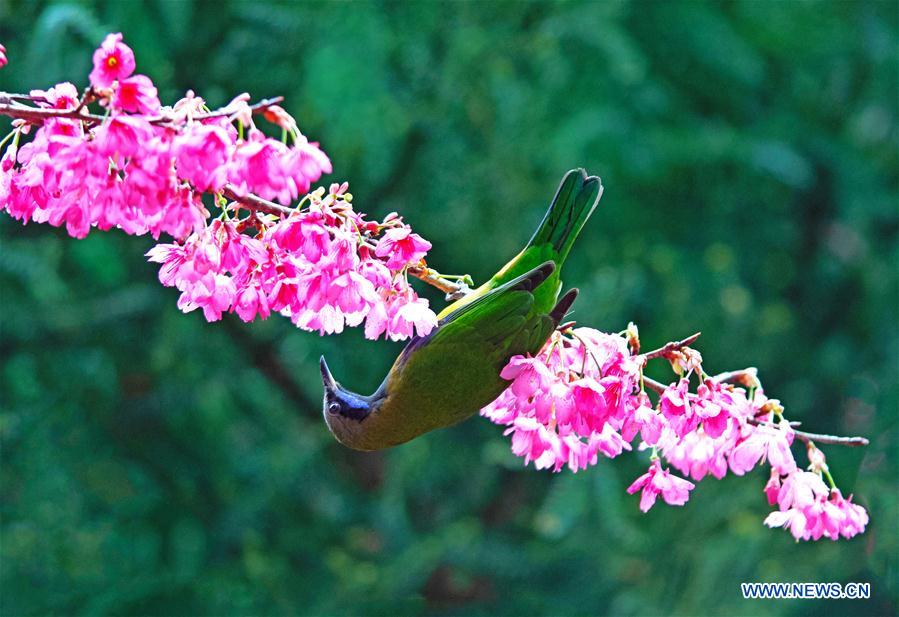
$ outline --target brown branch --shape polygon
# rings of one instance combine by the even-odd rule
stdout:
[[[644,376],[643,379],[643,384],[647,387],[659,394],[663,393],[667,387],[667,386],[659,382],[648,377]]]
[[[794,430],[795,437],[805,443],[813,442],[832,445],[840,445],[852,447],[865,446],[869,445],[869,440],[863,437],[845,437]],[[774,426],[770,423],[757,421],[759,420],[749,419],[747,423],[757,426],[767,425],[768,426]],[[794,422],[789,424],[793,426]]]
[[[227,184],[222,191],[222,194],[225,198],[238,203],[252,211],[261,212],[278,216],[289,216],[297,212],[296,210],[262,198],[250,193],[243,195],[239,194],[233,185]]]
[[[85,104],[92,92],[89,88],[76,109],[59,109],[31,107],[20,104],[17,100],[39,100],[34,96],[0,92],[0,114],[37,123],[49,119],[75,119],[100,123],[105,120],[104,116],[84,112]],[[297,212],[292,208],[284,206],[249,193],[241,195],[233,185],[227,184],[221,192],[225,198],[240,204],[248,210],[279,216],[289,216]],[[448,300],[458,299],[470,292],[470,288],[465,284],[453,282],[443,278],[435,271],[424,266],[409,268],[408,274],[438,289],[447,295]],[[231,115],[237,111],[237,105],[230,105],[213,111],[193,116],[192,121],[204,120]],[[263,100],[249,106],[252,113],[262,113],[269,108],[283,101],[283,97],[278,96]],[[166,124],[174,121],[174,117],[169,115],[148,116],[147,121],[153,124]]]
[[[730,381],[748,387],[759,386],[757,374],[757,368],[753,367],[732,371],[724,372],[716,375],[711,378],[713,381],[721,383]]]
[[[696,341],[702,332],[698,332],[682,340],[674,342],[669,342],[662,347],[646,353],[647,354],[641,354],[644,359],[648,360],[660,357],[664,357],[671,353],[689,345]]]
[[[447,300],[455,300],[465,296],[471,291],[469,287],[462,283],[456,283],[443,278],[432,269],[424,267],[410,267],[407,271],[410,275],[438,289],[447,295]]]
[[[840,445],[852,447],[865,446],[869,444],[869,440],[863,437],[845,437],[794,430],[797,439],[806,443],[813,442],[832,445]],[[666,385],[645,376],[643,380],[645,386],[660,394],[665,390]],[[767,425],[771,424],[753,419],[748,419],[747,422],[755,426]],[[789,422],[791,427],[799,426],[800,422]]]
[[[229,184],[221,191],[224,197],[240,204],[251,211],[261,212],[278,216],[289,216],[295,213],[294,209],[280,205],[252,194],[240,195],[234,186]],[[410,267],[407,271],[410,275],[426,283],[435,287],[447,295],[448,299],[458,299],[471,291],[467,285],[453,282],[443,278],[435,271],[425,266]]]
[[[0,92],[0,114],[19,119],[23,119],[32,122],[41,122],[45,120],[58,118],[83,120],[100,123],[106,118],[100,115],[84,112],[84,104],[80,104],[76,109],[60,109],[31,107],[20,104],[17,100],[37,100],[29,95],[15,94]],[[230,105],[213,111],[193,116],[193,120],[203,120],[232,115],[237,111],[236,105]],[[269,108],[283,101],[283,96],[272,97],[249,106],[251,112],[255,114],[262,113]],[[173,115],[159,114],[161,115],[145,117],[149,123],[159,125],[172,123],[175,119]]]

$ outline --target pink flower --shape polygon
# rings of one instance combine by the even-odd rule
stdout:
[[[331,239],[323,217],[317,213],[307,213],[299,216],[293,216],[284,220],[272,227],[269,233],[278,247],[291,252],[301,252],[304,258],[312,263],[316,263],[331,251]],[[387,281],[382,284],[389,285],[389,272]]]
[[[588,442],[593,452],[599,451],[608,458],[613,458],[619,455],[624,450],[631,450],[630,444],[616,431],[607,423],[599,433],[595,432],[590,435]]]
[[[143,114],[154,114],[160,110],[160,104],[157,94],[157,89],[150,79],[144,75],[136,75],[120,81],[112,97],[112,108]]]
[[[795,433],[785,421],[776,426],[766,423],[757,426],[747,425],[744,430],[748,432],[748,436],[744,437],[731,452],[729,459],[731,470],[738,475],[742,475],[753,468],[759,461],[767,459],[772,468],[783,474],[789,474],[797,468],[790,447]]]
[[[726,436],[713,438],[701,430],[695,430],[679,438],[670,431],[666,431],[666,438],[660,439],[661,450],[666,459],[679,471],[697,481],[701,480],[709,473],[719,479],[723,478],[727,471],[727,461],[724,454],[732,448],[734,440]]]
[[[813,505],[818,498],[826,496],[829,490],[817,473],[795,470],[784,479],[780,490],[778,494],[777,501],[782,512],[792,507],[796,507],[803,510]]]
[[[243,322],[250,322],[254,320],[257,315],[264,320],[269,316],[270,311],[266,295],[262,291],[258,283],[253,283],[248,285],[238,292],[234,306],[234,310]]]
[[[227,183],[228,166],[232,143],[225,129],[214,125],[203,125],[194,123],[176,138],[174,144],[178,175],[192,184],[198,191],[220,190]]]
[[[122,33],[108,34],[99,48],[93,53],[93,68],[89,77],[91,85],[98,88],[105,88],[111,86],[116,80],[120,81],[130,76],[135,70],[135,58],[132,50],[122,42]]]
[[[845,500],[838,489],[833,489],[830,498],[843,514],[842,523],[840,527],[840,535],[846,538],[850,538],[858,534],[863,533],[869,521],[869,517],[865,508],[857,504],[852,503],[852,494]]]
[[[7,56],[6,55],[6,51],[5,47],[1,44],[0,45],[0,68],[4,67],[8,62]]]
[[[676,384],[669,384],[660,396],[659,409],[669,424],[680,437],[694,430],[701,420],[694,412],[691,401],[696,396],[689,394],[689,380],[683,378]]]
[[[153,141],[154,129],[144,118],[137,116],[116,115],[112,117],[105,125],[96,131],[96,141],[98,148],[96,157],[111,158],[123,166],[126,162],[122,159],[137,155]],[[91,149],[83,148],[84,153],[91,153]],[[100,166],[103,162],[96,160],[95,165]]]
[[[764,491],[769,504],[773,506],[777,503],[779,493],[781,489],[781,482],[780,473],[772,468],[770,477],[765,486]]]
[[[806,518],[802,511],[797,509],[791,509],[783,511],[775,511],[770,513],[764,521],[764,524],[772,528],[778,527],[789,528],[791,533],[797,540],[801,539],[805,536],[807,524]]]
[[[524,457],[526,465],[533,460],[537,469],[543,469],[554,467],[558,461],[566,462],[568,457],[564,456],[562,443],[557,434],[550,430],[533,418],[517,417],[512,426],[504,434],[512,434],[512,452],[517,456]]]
[[[689,491],[696,487],[693,483],[669,474],[669,470],[663,470],[657,458],[651,464],[647,473],[639,477],[627,490],[630,495],[642,490],[640,508],[643,512],[647,512],[655,503],[657,496],[661,494],[666,503],[670,505],[684,505],[689,498]]]
[[[376,247],[375,254],[379,257],[388,257],[387,267],[393,270],[400,270],[408,264],[414,264],[421,260],[431,248],[431,243],[423,239],[419,235],[412,233],[407,227],[388,229]]]
[[[433,311],[429,308],[426,300],[417,297],[413,297],[406,301],[401,303],[392,316],[388,330],[389,335],[392,340],[411,337],[414,329],[416,335],[420,337],[427,336],[437,325],[437,318]]]
[[[836,541],[839,537],[850,538],[863,532],[868,522],[868,515],[864,508],[856,504],[851,503],[851,499],[844,499],[837,488],[828,492],[816,491],[813,500],[794,501],[791,507],[770,513],[763,523],[771,527],[787,527],[796,540],[817,540],[824,536]]]

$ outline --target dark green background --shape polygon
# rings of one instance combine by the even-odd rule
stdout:
[[[580,165],[603,177],[606,193],[565,268],[566,283],[582,288],[575,315],[584,324],[615,332],[634,319],[649,347],[702,329],[700,344],[709,372],[757,365],[770,394],[782,399],[790,416],[812,430],[868,435],[869,449],[826,449],[839,485],[871,511],[868,533],[851,541],[795,544],[787,532],[765,529],[764,472],[701,482],[685,508],[658,506],[644,516],[624,489],[646,466],[646,454],[626,455],[576,475],[524,470],[498,427],[477,418],[387,452],[361,455],[336,445],[321,422],[317,357],[324,352],[339,378],[363,390],[377,386],[400,345],[365,342],[358,330],[327,339],[295,330],[283,317],[247,326],[233,316],[209,325],[198,312],[183,316],[143,255],[152,240],[102,232],[78,242],[49,227],[0,219],[2,302],[2,547],[2,614],[822,614],[896,614],[897,582],[897,355],[897,182],[897,3],[885,2],[275,4],[112,1],[91,5],[0,0],[0,36],[12,63],[0,73],[0,88],[21,91],[69,79],[84,87],[93,50],[107,32],[121,31],[168,104],[192,88],[217,106],[239,92],[287,96],[286,106],[332,157],[336,180],[349,180],[359,208],[379,218],[396,209],[434,245],[430,261],[445,272],[469,272],[480,282],[523,246],[565,170]],[[743,601],[738,586],[742,581],[870,581],[870,601]]]

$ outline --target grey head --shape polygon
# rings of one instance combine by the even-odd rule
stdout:
[[[358,394],[345,389],[336,381],[331,373],[323,355],[320,359],[320,367],[324,388],[323,411],[326,420],[331,416],[339,416],[359,422],[364,421],[372,411],[371,397]]]
[[[324,358],[320,358],[320,366],[324,389],[323,406],[323,417],[329,429],[339,442],[352,448],[366,450],[375,448],[367,446],[373,437],[372,432],[377,432],[376,426],[381,418],[379,412],[386,398],[386,380],[376,392],[367,396],[350,391],[343,387],[334,379]]]

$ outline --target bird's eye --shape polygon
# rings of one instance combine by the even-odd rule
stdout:
[[[331,414],[335,414],[339,412],[340,410],[340,405],[336,402],[331,402],[328,406],[328,410]]]

